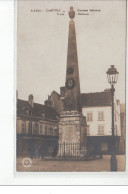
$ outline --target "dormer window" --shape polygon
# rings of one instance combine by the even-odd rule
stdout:
[[[25,112],[26,115],[32,115],[32,111],[28,109],[26,109]]]

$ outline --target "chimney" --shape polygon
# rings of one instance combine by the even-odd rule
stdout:
[[[31,107],[34,107],[33,96],[31,93],[28,98],[28,101]]]
[[[53,107],[53,101],[49,100],[47,100],[44,102],[46,106]]]

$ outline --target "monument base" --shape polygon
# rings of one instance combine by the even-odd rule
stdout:
[[[78,156],[85,155],[86,153],[86,118],[80,113],[76,111],[63,111],[61,115],[60,114],[59,125],[59,143],[58,156]]]

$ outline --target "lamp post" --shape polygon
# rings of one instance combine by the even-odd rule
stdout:
[[[112,145],[111,150],[111,154],[110,163],[111,171],[117,171],[117,161],[115,153],[115,143],[114,128],[114,94],[115,90],[114,86],[117,82],[119,72],[117,70],[114,66],[115,65],[111,65],[111,66],[106,73],[107,73],[108,82],[109,82],[111,86],[110,93],[111,91],[112,103],[112,138],[111,147]]]

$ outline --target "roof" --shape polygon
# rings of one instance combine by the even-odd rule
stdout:
[[[31,111],[31,116],[40,117],[44,118],[43,117],[42,115],[45,113],[45,118],[50,119],[57,120],[57,116],[58,116],[56,111],[51,107],[48,107],[48,106],[36,103],[33,103],[33,107],[28,103],[29,102],[24,100],[18,99],[17,102],[17,115],[25,115],[26,113],[26,111]]]
[[[82,93],[81,96],[81,102],[82,106],[86,106],[89,107],[87,106],[91,107],[96,106],[94,107],[103,106],[111,106],[111,93],[108,91],[103,91],[105,92],[88,93]]]
[[[53,90],[50,96],[48,96],[48,100],[50,100],[51,96],[54,94],[58,96],[58,98],[60,98],[60,94],[59,94],[55,91]]]

